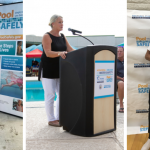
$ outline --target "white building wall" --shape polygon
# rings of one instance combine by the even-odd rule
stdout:
[[[84,36],[93,42],[95,46],[96,45],[106,45],[117,46],[119,44],[124,42],[124,38],[122,37],[114,37],[113,35],[110,35],[106,36]],[[68,42],[73,46],[77,47],[78,48],[84,47],[88,45],[92,45],[92,43],[91,43],[85,39],[81,37],[76,37],[71,36],[67,37]]]
[[[118,44],[124,43],[124,38],[120,37],[115,37],[115,46],[120,45]]]
[[[124,42],[124,38],[122,37],[116,37],[113,35],[101,35],[103,36],[99,35],[101,36],[84,36],[93,42],[95,46],[96,45],[106,45],[117,46],[119,44]],[[79,48],[84,47],[88,45],[92,45],[91,43],[82,37],[76,36],[66,36],[67,39],[70,44],[71,45],[77,48]],[[42,42],[42,38],[41,36],[27,35],[26,38],[26,42],[29,43],[40,43]]]
[[[42,42],[42,37],[40,36],[30,35],[26,35],[26,42],[34,42],[32,43],[37,42]]]

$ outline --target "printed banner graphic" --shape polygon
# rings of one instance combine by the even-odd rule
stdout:
[[[23,39],[23,35],[0,35],[0,40],[22,40]]]
[[[7,70],[8,71],[2,70],[1,71],[1,87],[0,94],[12,97],[21,98],[22,100],[23,96],[23,90],[22,92],[23,86],[23,72],[18,72]]]
[[[137,110],[147,110],[148,108],[148,99],[150,80],[150,73],[149,75],[150,69],[150,61],[149,61],[145,59],[145,55],[149,46],[150,46],[150,12],[148,11],[128,10],[127,13],[127,115],[128,125],[132,124],[133,126],[137,126],[143,124],[143,125],[148,124],[148,113],[137,112]],[[145,130],[145,128],[141,128],[141,132]]]
[[[11,57],[3,56],[2,58],[2,62],[1,69],[13,70],[22,71],[23,71],[23,61],[22,57]]]
[[[0,6],[1,7],[0,10],[0,34],[3,35],[10,35],[10,33],[15,33],[11,35],[15,35],[22,34],[23,32],[23,3],[20,4],[16,4],[10,5]]]
[[[16,41],[0,41],[0,55],[15,55],[16,45]]]
[[[18,116],[23,117],[23,3],[17,3],[15,4],[6,5],[2,6],[0,4],[0,111],[4,112]]]
[[[112,61],[95,61],[95,82],[94,95],[94,99],[101,98],[110,97],[114,96],[114,63],[116,62]]]

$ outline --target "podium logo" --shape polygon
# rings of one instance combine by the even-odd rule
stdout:
[[[111,88],[111,85],[104,85],[104,88]]]
[[[97,71],[107,71],[104,69],[97,69]]]
[[[6,13],[8,14],[0,12],[1,19],[2,17],[3,19],[6,18],[13,18],[14,16],[14,10],[11,10],[13,11]]]
[[[150,40],[149,38],[143,37],[136,37],[136,40],[137,46],[149,46]]]
[[[97,76],[97,83],[104,83],[104,78],[100,78],[100,76]]]
[[[102,85],[100,83],[99,88],[100,89],[102,89]]]
[[[143,84],[138,84],[138,93],[149,93],[149,85],[148,84],[142,85]]]
[[[145,126],[141,125],[140,128],[140,132],[145,131],[149,130],[148,129],[148,126]]]
[[[106,76],[106,82],[112,82],[113,80],[112,76]]]

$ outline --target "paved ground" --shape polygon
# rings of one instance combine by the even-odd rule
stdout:
[[[62,127],[56,127],[48,126],[47,124],[47,120],[44,106],[44,102],[27,102],[26,105],[27,109],[26,110],[26,141],[27,139],[26,146],[26,150],[78,150],[93,150],[91,149],[98,150],[123,150],[124,148],[124,114],[122,113],[117,113],[117,130],[114,132],[99,136],[93,137],[82,137],[73,135],[63,130]],[[116,107],[119,109],[119,106]]]
[[[0,112],[0,150],[22,150],[23,148],[23,119],[21,118],[15,117],[11,115],[10,115]]]

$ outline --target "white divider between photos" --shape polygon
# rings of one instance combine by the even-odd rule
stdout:
[[[4,5],[0,6],[0,111],[8,113],[14,115],[18,116],[23,117],[23,3],[14,3],[16,4]]]

